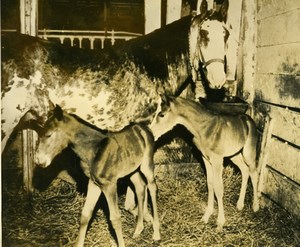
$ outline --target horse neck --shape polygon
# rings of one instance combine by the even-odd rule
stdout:
[[[72,124],[72,127],[67,130],[71,147],[75,153],[79,156],[80,159],[84,161],[89,162],[93,159],[96,153],[99,146],[99,144],[103,139],[107,137],[108,136],[104,134],[99,130],[93,129],[93,128],[82,123],[75,119],[74,120],[74,124]]]
[[[186,100],[184,102],[180,102],[177,107],[177,113],[179,116],[177,124],[180,124],[184,126],[189,132],[195,136],[199,136],[199,128],[204,134],[209,126],[208,122],[209,123],[211,123],[211,119],[214,115],[208,111],[201,105],[195,102]]]

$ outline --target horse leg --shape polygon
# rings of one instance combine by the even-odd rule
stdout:
[[[135,202],[135,195],[133,190],[128,186],[127,188],[124,206],[125,210],[129,211],[130,213],[136,217],[137,215],[138,217],[138,209]],[[145,186],[145,190],[144,209],[144,220],[147,222],[153,222],[153,218],[148,208],[148,193],[147,186]]]
[[[256,128],[253,122],[252,125],[249,121],[248,124],[249,130],[249,134],[243,149],[242,153],[244,162],[248,165],[250,173],[250,176],[253,188],[253,211],[255,212],[259,210],[258,188],[258,170],[256,160],[256,154],[257,137]]]
[[[108,183],[103,186],[103,191],[105,195],[108,204],[110,215],[110,220],[113,227],[115,231],[117,238],[118,246],[120,247],[124,247],[125,245],[123,235],[122,233],[121,216],[118,205],[117,188],[117,183]]]
[[[214,191],[217,199],[218,205],[218,210],[217,227],[217,231],[221,231],[225,222],[224,210],[223,203],[223,195],[224,191],[223,184],[223,180],[222,176],[223,170],[223,158],[219,158],[217,157],[211,160],[213,173],[214,179],[213,183],[214,185]]]
[[[249,168],[247,164],[245,163],[241,154],[240,152],[239,154],[230,158],[233,163],[238,166],[241,172],[242,178],[242,183],[240,191],[239,198],[237,204],[237,209],[241,211],[244,207],[244,203],[247,186],[248,181],[249,177]]]
[[[129,211],[129,212],[135,216],[137,216],[137,211],[135,200],[135,196],[134,192],[130,187],[129,185],[127,188],[125,201],[124,206],[125,210]]]
[[[141,165],[141,171],[145,176],[148,183],[148,186],[151,198],[153,210],[153,229],[154,231],[153,236],[153,240],[159,240],[161,239],[160,232],[160,227],[158,211],[157,206],[157,187],[154,176],[154,165],[153,161],[146,158],[146,159]]]
[[[258,174],[257,169],[253,170],[250,169],[250,175],[253,188],[253,205],[252,207],[254,212],[257,212],[259,209],[260,208],[258,194]]]
[[[248,146],[245,146],[243,150],[242,157],[244,162],[248,165],[248,169],[250,173],[251,183],[252,181],[253,193],[253,203],[252,207],[254,212],[258,211],[259,209],[258,189],[258,173],[256,161],[256,150],[254,145],[254,148],[248,148]]]
[[[214,208],[214,195],[213,182],[213,178],[212,167],[210,163],[207,159],[203,157],[204,163],[205,163],[207,180],[208,194],[208,200],[206,209],[202,219],[203,222],[208,223],[209,218],[213,212]]]
[[[137,196],[138,204],[138,216],[136,228],[133,236],[134,238],[138,237],[143,230],[144,229],[143,220],[143,208],[145,196],[145,183],[139,172],[135,172],[130,178],[135,187],[135,191]]]
[[[87,195],[81,215],[80,228],[79,233],[76,244],[77,247],[81,247],[84,245],[84,241],[87,229],[87,227],[93,212],[95,206],[101,193],[101,189],[90,179],[88,185]]]

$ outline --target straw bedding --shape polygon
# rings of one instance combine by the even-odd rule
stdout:
[[[140,237],[136,239],[132,238],[135,224],[135,220],[133,216],[123,209],[124,197],[124,189],[120,191],[120,205],[122,216],[122,225],[126,246],[259,246],[300,246],[300,226],[299,221],[282,209],[274,205],[262,209],[257,213],[253,213],[251,208],[252,198],[251,186],[248,187],[245,206],[242,212],[237,211],[235,207],[238,196],[241,180],[240,173],[231,166],[224,167],[224,201],[226,220],[223,232],[219,233],[215,231],[216,223],[216,209],[207,225],[200,221],[206,205],[207,195],[205,173],[199,165],[190,164],[157,165],[156,170],[157,183],[159,188],[158,207],[160,215],[162,240],[156,244],[152,240],[152,228],[149,223],[145,223],[145,228]],[[78,232],[80,214],[85,198],[83,193],[78,192],[76,185],[57,178],[43,191],[36,190],[29,198],[20,188],[12,185],[12,180],[4,179],[2,187],[2,214],[3,246],[48,246],[73,246]],[[86,246],[116,246],[113,233],[109,224],[107,206],[104,197],[100,197],[97,208],[86,237]],[[121,182],[120,187],[125,186]]]

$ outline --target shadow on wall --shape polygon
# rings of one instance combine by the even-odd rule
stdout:
[[[277,76],[276,81],[277,79],[279,91],[281,97],[291,97],[295,99],[299,99],[300,97],[300,66],[297,62],[292,65],[288,62],[287,63],[283,63],[279,69],[279,71],[282,71],[282,74]]]

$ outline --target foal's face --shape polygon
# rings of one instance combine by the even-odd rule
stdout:
[[[162,102],[158,107],[154,118],[150,126],[149,126],[152,132],[155,139],[155,141],[164,134],[173,129],[178,123],[178,118],[174,111],[175,110],[173,102],[170,102],[166,103]]]
[[[44,129],[44,133],[40,136],[39,137],[39,142],[36,153],[36,162],[43,167],[45,167],[49,166],[54,158],[64,149],[68,146],[68,139],[65,132],[63,127],[64,123],[64,121],[59,121],[53,116],[49,118],[45,125]]]
[[[206,20],[201,24],[199,32],[200,32],[199,37],[200,35],[199,49],[201,62],[203,63],[204,69],[206,69],[206,77],[208,81],[211,88],[221,88],[226,80],[225,68],[224,64],[225,54],[225,49],[228,36],[228,31],[224,27],[224,23],[216,20]]]

